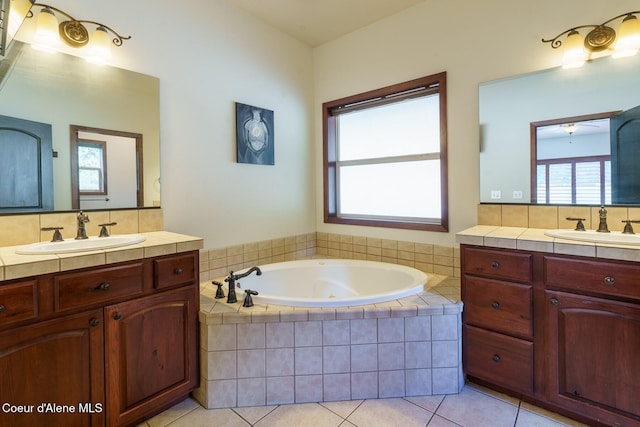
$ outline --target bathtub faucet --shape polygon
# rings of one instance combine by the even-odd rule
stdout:
[[[251,268],[244,273],[240,274],[234,274],[234,272],[230,271],[228,276],[223,280],[228,283],[228,292],[227,303],[236,303],[237,299],[235,289],[235,284],[236,280],[246,277],[255,271],[257,275],[261,275],[262,273],[259,267],[256,266]]]

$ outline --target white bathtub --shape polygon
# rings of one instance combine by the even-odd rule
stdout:
[[[258,276],[254,273],[247,277],[239,280],[239,289],[236,290],[239,302],[244,298],[244,290],[250,289],[259,292],[253,298],[254,304],[270,304],[305,307],[341,307],[372,304],[410,296],[422,291],[427,281],[426,274],[416,269],[400,265],[379,262],[335,259],[313,259],[267,264],[260,267],[262,275]],[[242,273],[247,270],[235,272]]]

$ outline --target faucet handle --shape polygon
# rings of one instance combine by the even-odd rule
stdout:
[[[226,297],[222,288],[223,284],[217,281],[212,281],[212,284],[217,286],[216,295],[215,294],[215,299],[220,299]]]
[[[117,225],[117,222],[111,222],[107,223],[99,224],[99,225],[101,228],[99,235],[99,237],[109,237],[109,231],[107,228],[107,227]]]
[[[243,307],[251,307],[255,304],[253,304],[252,295],[258,295],[258,292],[253,290],[247,289],[245,291],[245,297],[243,303]]]
[[[626,219],[628,220],[622,220],[623,223],[626,223],[624,228],[622,232],[624,234],[635,234],[635,233],[631,225],[631,223],[640,223],[640,220],[630,220]]]
[[[51,242],[63,241],[64,240],[59,230],[64,229],[64,227],[43,227],[42,226],[41,231],[54,231],[54,233]]]
[[[573,221],[577,221],[575,231],[585,231],[585,228],[583,222],[585,219],[586,218],[567,217],[566,220]]]

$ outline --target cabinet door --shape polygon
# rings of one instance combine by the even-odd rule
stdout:
[[[0,333],[0,405],[0,427],[30,426],[99,426],[104,424],[104,367],[102,310],[95,310]]]
[[[137,422],[162,410],[186,395],[198,385],[197,335],[197,285],[177,290],[164,292],[156,295],[107,307],[105,311],[107,390],[108,405],[107,414],[107,425],[122,425]]]
[[[547,307],[549,362],[547,368],[549,399],[575,411],[596,418],[609,425],[636,425],[640,420],[640,366],[638,359],[640,352],[640,309],[637,305],[559,292],[546,291]]]

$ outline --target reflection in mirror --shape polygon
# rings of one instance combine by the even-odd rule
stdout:
[[[611,204],[611,159],[609,118],[617,112],[571,117],[531,123],[531,202],[545,204],[579,204],[594,205]]]
[[[143,135],[144,156],[141,160],[139,188],[132,184],[132,191],[140,191],[143,202],[139,202],[137,197],[131,197],[127,208],[160,206],[159,91],[159,82],[157,78],[130,71],[108,66],[97,66],[77,57],[60,53],[50,54],[38,51],[14,39],[11,49],[11,57],[17,52],[9,74],[0,86],[0,114],[31,121],[50,124],[52,133],[52,149],[57,155],[53,160],[53,210],[71,210],[76,197],[72,197],[70,126],[78,123],[85,127],[114,130]],[[8,62],[6,57],[2,63]]]
[[[558,68],[482,83],[479,88],[480,160],[480,202],[485,203],[530,203],[532,199],[539,203],[543,203],[532,190],[532,164],[530,127],[532,123],[579,116],[587,116],[603,112],[627,110],[637,105],[640,98],[640,55],[635,57],[613,60],[608,57],[591,61],[580,69],[566,70]],[[611,203],[636,203],[617,201],[613,197]]]
[[[31,7],[31,3],[30,0],[0,0],[0,60],[6,55],[11,44],[16,34],[20,28]]]
[[[138,206],[142,208],[144,188],[142,183],[143,169],[143,138],[141,134],[72,125],[70,130],[71,138],[71,168],[72,208],[85,210],[92,209],[113,209]]]

